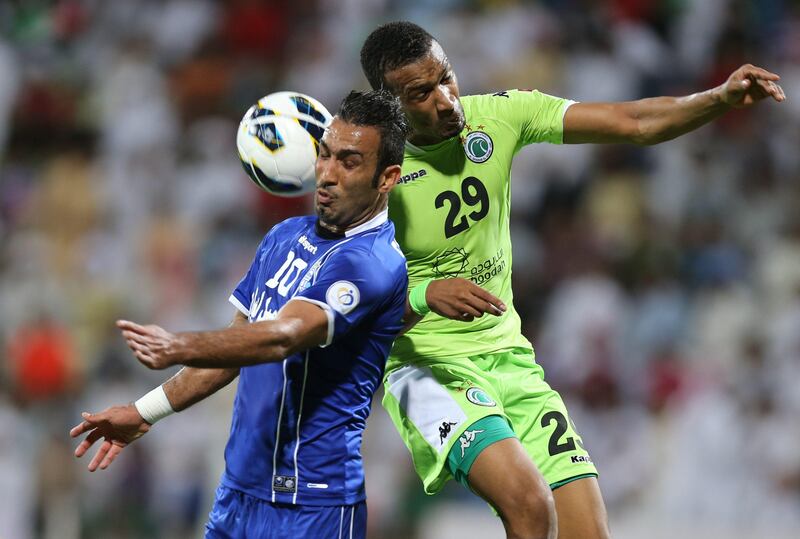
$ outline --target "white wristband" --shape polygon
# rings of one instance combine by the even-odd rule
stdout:
[[[152,425],[158,421],[176,412],[172,407],[164,391],[162,386],[158,386],[133,403],[143,419]]]

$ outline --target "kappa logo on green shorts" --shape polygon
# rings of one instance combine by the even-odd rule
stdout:
[[[461,457],[463,458],[465,454],[465,450],[469,448],[472,442],[476,440],[476,435],[484,432],[484,430],[475,430],[471,431],[467,430],[463,434],[459,439],[461,450]]]
[[[464,148],[467,156],[473,163],[482,163],[488,160],[491,156],[493,152],[493,141],[489,135],[481,131],[472,131],[464,138]]]
[[[466,391],[466,395],[467,399],[474,404],[481,406],[490,407],[496,406],[496,403],[481,389],[477,387],[472,387]]]

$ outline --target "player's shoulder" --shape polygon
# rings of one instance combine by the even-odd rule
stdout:
[[[359,270],[368,273],[378,274],[405,272],[405,257],[395,239],[394,232],[394,225],[391,221],[387,221],[376,228],[353,237],[347,244],[347,248],[342,250],[343,261],[353,266],[358,266]]]
[[[518,104],[534,102],[550,98],[561,99],[542,92],[536,89],[508,89],[506,90],[501,90],[490,93],[465,96],[461,98],[462,104],[467,112],[481,110],[492,110],[503,111],[513,107]]]
[[[507,124],[514,114],[515,105],[514,101],[517,101],[517,90],[504,90],[491,93],[465,96],[461,98],[462,104],[468,124],[475,126],[480,125],[490,126],[496,123],[503,124]]]
[[[313,227],[316,220],[316,217],[312,215],[304,215],[298,216],[290,217],[273,226],[270,232],[277,234],[283,234],[306,229],[310,226]]]
[[[487,107],[494,107],[501,106],[517,95],[520,91],[512,89],[510,90],[502,90],[489,93],[468,95],[460,98],[465,108]]]
[[[271,240],[278,242],[289,237],[293,236],[314,226],[314,216],[297,216],[288,218],[274,225],[267,233],[262,244],[266,245]]]
[[[395,229],[394,224],[391,220],[387,220],[379,226],[371,230],[361,234],[353,238],[353,250],[363,256],[383,261],[388,263],[405,264],[405,257],[395,239]]]

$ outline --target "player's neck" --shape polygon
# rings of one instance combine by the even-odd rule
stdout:
[[[423,146],[429,146],[437,144],[441,142],[446,139],[439,137],[435,137],[428,135],[413,135],[408,138],[408,142],[413,145],[418,147]]]
[[[332,225],[324,223],[318,218],[315,225],[315,230],[318,236],[324,239],[340,239],[345,236],[344,231]]]
[[[453,137],[444,137],[438,134],[424,133],[412,132],[408,138],[409,143],[415,146],[431,146],[442,142]]]

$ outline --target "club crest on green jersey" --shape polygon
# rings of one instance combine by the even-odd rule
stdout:
[[[491,156],[493,152],[493,142],[490,136],[484,132],[480,131],[471,131],[464,139],[463,145],[465,153],[469,160],[475,163],[482,163],[488,160]]]
[[[496,406],[496,403],[481,389],[477,387],[472,387],[467,390],[466,395],[467,399],[474,404],[481,406],[490,407]]]

